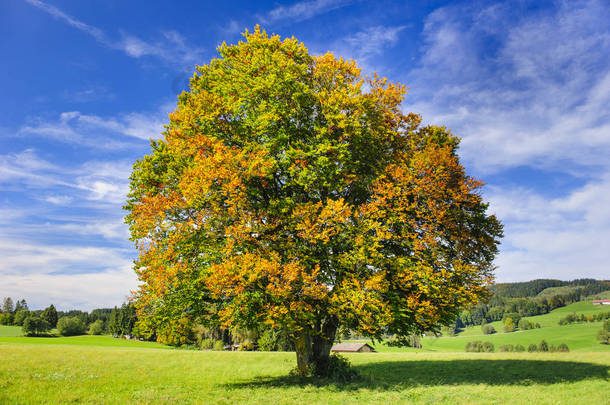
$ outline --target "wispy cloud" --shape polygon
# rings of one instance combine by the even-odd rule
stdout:
[[[93,85],[87,87],[83,89],[72,91],[64,90],[61,94],[62,98],[69,101],[83,103],[100,100],[110,100],[115,99],[116,95],[103,86],[97,85]]]
[[[501,3],[482,9],[453,6],[437,10],[426,20],[424,53],[419,68],[411,72],[406,81],[413,93],[407,99],[405,109],[423,114],[424,119],[451,127],[455,133],[463,137],[461,152],[468,163],[488,172],[523,164],[564,170],[566,161],[576,164],[609,166],[607,157],[610,153],[610,72],[610,29],[605,16],[610,14],[610,6],[607,2],[586,1],[582,2],[561,2],[548,9],[524,16],[513,3]]]
[[[151,41],[146,41],[136,36],[122,32],[120,40],[113,40],[103,31],[96,27],[83,22],[71,16],[54,6],[39,0],[25,0],[30,4],[44,11],[53,17],[91,36],[97,41],[103,45],[113,49],[120,50],[129,56],[137,59],[147,56],[157,57],[172,65],[177,65],[182,67],[199,63],[203,60],[203,49],[198,47],[194,47],[187,44],[185,38],[176,31],[163,31],[159,39]]]
[[[64,142],[95,148],[108,149],[119,149],[134,146],[126,140],[118,138],[117,135],[143,140],[158,139],[161,135],[166,117],[166,110],[170,108],[164,105],[159,110],[147,113],[137,112],[122,114],[116,116],[104,117],[92,114],[84,114],[78,111],[70,111],[61,113],[57,119],[51,120],[36,119],[24,126],[17,132],[21,135],[35,135],[47,137]]]
[[[345,42],[348,46],[349,57],[363,62],[367,61],[370,57],[384,53],[387,47],[396,44],[399,38],[400,31],[404,30],[405,26],[395,26],[391,27],[381,26],[373,26],[358,32],[344,39]]]
[[[0,188],[10,190],[18,190],[24,192],[28,190],[49,190],[49,195],[44,200],[55,205],[64,205],[78,198],[81,202],[90,201],[114,205],[117,209],[125,201],[128,188],[129,177],[132,167],[132,162],[125,160],[103,161],[89,161],[83,164],[72,167],[61,166],[53,164],[41,158],[32,149],[14,154],[0,155]],[[65,190],[64,196],[57,196],[60,190]]]
[[[263,16],[261,18],[261,22],[266,24],[281,21],[301,21],[309,19],[319,15],[324,14],[336,9],[344,7],[352,3],[352,1],[346,0],[312,0],[297,2],[289,6],[279,6],[273,9]]]

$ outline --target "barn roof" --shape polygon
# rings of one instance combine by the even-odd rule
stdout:
[[[357,352],[362,348],[366,346],[368,346],[373,352],[374,350],[375,349],[366,343],[337,343],[332,346],[331,351],[350,352]]]

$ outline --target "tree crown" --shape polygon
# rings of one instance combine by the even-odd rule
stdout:
[[[502,227],[495,217],[486,214],[487,207],[479,193],[482,182],[467,176],[456,152],[460,141],[444,127],[422,126],[420,116],[400,111],[406,88],[375,75],[364,77],[355,63],[329,54],[311,57],[304,45],[293,38],[270,37],[258,27],[252,32],[245,32],[245,42],[219,46],[220,57],[196,69],[188,91],[181,93],[162,140],[152,142],[152,153],[135,163],[127,206],[131,235],[141,253],[135,267],[142,284],[137,296],[142,328],[162,328],[185,316],[218,322],[225,326],[255,327],[263,323],[283,328],[293,333],[320,334],[330,324],[379,338],[384,332],[406,337],[451,321],[459,309],[485,298]]]

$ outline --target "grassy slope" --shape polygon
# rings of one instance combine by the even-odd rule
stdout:
[[[577,290],[582,287],[576,286],[561,286],[559,287],[550,287],[545,289],[538,294],[535,298],[545,298],[549,299],[556,295],[566,294],[573,292]]]
[[[355,403],[379,404],[398,403],[528,403],[545,404],[568,403],[607,404],[607,388],[610,366],[610,353],[521,354],[425,353],[391,353],[353,354],[348,356],[360,372],[367,377],[364,381],[348,384],[332,384],[322,381],[303,381],[286,377],[296,360],[293,353],[171,351],[128,348],[0,343],[0,403],[64,403],[73,402],[103,404],[130,403],[148,404],[193,403],[233,404],[238,403],[287,403],[291,404],[314,403],[334,404]]]
[[[591,351],[610,352],[610,346],[600,344],[596,339],[597,332],[602,326],[602,322],[558,326],[558,320],[571,313],[591,315],[601,311],[609,311],[610,307],[594,306],[589,302],[582,301],[555,310],[548,314],[526,318],[535,323],[540,323],[542,327],[538,329],[508,333],[503,332],[501,322],[494,322],[490,323],[498,333],[491,335],[484,335],[481,331],[481,326],[467,327],[457,337],[443,337],[439,338],[425,337],[422,341],[423,350],[428,351],[444,352],[451,351],[463,351],[467,342],[475,340],[490,341],[496,346],[507,344],[521,344],[527,347],[530,343],[538,344],[543,338],[550,344],[557,345],[561,343],[566,343],[572,351]],[[388,347],[382,344],[374,345],[378,351],[387,351],[398,352],[406,349]]]

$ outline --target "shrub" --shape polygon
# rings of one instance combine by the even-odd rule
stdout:
[[[222,341],[220,340],[215,340],[213,344],[212,350],[217,351],[223,351],[224,349],[224,345]]]
[[[516,352],[524,352],[526,350],[524,346],[520,344],[516,344],[518,345],[515,345],[514,350]]]
[[[332,354],[329,358],[328,366],[326,370],[319,370],[318,375],[324,376],[337,381],[342,382],[346,382],[353,381],[359,378],[359,375],[356,370],[352,368],[351,364],[348,359],[338,354]]]
[[[90,324],[89,329],[89,334],[92,335],[100,335],[103,333],[104,329],[104,322],[100,319],[97,320]]]
[[[557,347],[557,351],[562,352],[569,352],[569,349],[567,345],[568,344],[562,343]]]
[[[279,334],[276,330],[272,329],[268,329],[263,332],[258,341],[259,350],[266,351],[278,351],[278,334]]]
[[[466,352],[492,352],[494,351],[494,347],[493,343],[489,342],[475,341],[471,341],[466,344],[465,349]]]
[[[482,351],[487,352],[493,352],[495,351],[495,347],[494,347],[493,343],[489,342],[484,342],[482,346]]]
[[[501,352],[511,352],[515,351],[515,347],[511,344],[507,344],[509,345],[503,345],[499,346],[498,351]]]
[[[538,348],[539,351],[542,352],[547,352],[549,351],[549,347],[548,343],[544,340],[542,340],[539,345]]]
[[[3,313],[1,314],[0,315],[0,325],[13,325],[14,321],[14,315],[11,313]]]
[[[530,344],[527,349],[528,352],[534,352],[538,351],[538,348],[536,344]]]
[[[523,318],[519,321],[518,325],[519,329],[523,330],[527,330],[534,329],[536,326],[537,325],[524,318]],[[539,325],[539,323],[537,327],[541,327]]]
[[[294,351],[294,344],[286,332],[278,329],[270,328],[264,331],[261,335],[257,341],[259,350],[270,351]]]
[[[61,317],[57,322],[57,328],[60,335],[64,336],[68,336],[81,335],[85,333],[86,327],[80,318],[76,317]]]
[[[215,341],[212,339],[208,339],[204,338],[203,340],[202,338],[199,344],[200,349],[205,350],[210,350],[213,348],[214,344]]]
[[[421,336],[419,335],[414,334],[401,337],[392,336],[392,338],[386,341],[386,345],[393,347],[403,347],[422,348],[421,341]],[[453,334],[448,336],[454,336]]]
[[[465,349],[466,352],[478,352],[480,351],[481,343],[480,341],[471,341],[466,344]]]
[[[515,323],[513,319],[509,317],[504,320],[504,332],[513,332],[515,329],[516,328]]]
[[[45,320],[40,317],[36,315],[31,315],[25,319],[23,323],[22,330],[25,336],[36,336],[40,335],[47,334],[51,328],[49,324]]]
[[[496,333],[496,332],[495,328],[492,325],[486,324],[482,326],[482,330],[483,334],[491,334]]]
[[[609,344],[610,342],[610,332],[608,332],[603,329],[602,329],[597,332],[597,340],[598,340],[603,344]]]
[[[255,347],[253,342],[249,340],[247,340],[240,344],[239,349],[241,351],[251,351],[255,350]]]

